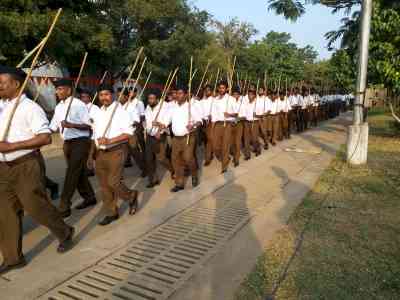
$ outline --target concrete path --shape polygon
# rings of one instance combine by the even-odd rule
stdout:
[[[193,190],[189,183],[186,191],[176,195],[168,193],[173,184],[167,175],[157,189],[146,189],[144,180],[138,178],[138,171],[133,168],[126,170],[126,181],[141,191],[141,210],[135,217],[126,216],[126,206],[122,207],[123,217],[116,223],[104,228],[96,225],[101,215],[100,205],[88,211],[75,213],[67,222],[77,227],[77,246],[67,254],[57,255],[55,251],[56,243],[45,228],[38,227],[27,218],[25,223],[24,252],[30,264],[25,268],[0,277],[0,293],[4,299],[130,299],[232,299],[234,291],[251,268],[274,232],[285,226],[287,219],[327,166],[346,137],[345,127],[349,122],[350,115],[345,115],[282,143],[234,169],[222,176],[216,163],[202,170],[201,185]],[[62,183],[65,165],[58,149],[54,148],[47,150],[48,175]],[[289,147],[305,150],[305,153],[283,151]]]

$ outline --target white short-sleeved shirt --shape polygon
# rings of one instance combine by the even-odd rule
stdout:
[[[132,122],[128,112],[124,110],[120,104],[116,102],[114,102],[107,107],[103,106],[95,116],[94,121],[92,126],[93,132],[92,139],[95,140],[96,146],[101,149],[105,149],[113,147],[119,144],[103,146],[98,147],[97,140],[103,137],[110,139],[117,137],[123,134],[133,135],[134,130]],[[115,111],[110,126],[105,133],[106,128],[110,121],[112,114],[115,109]]]
[[[189,104],[190,103],[186,102],[181,105],[177,104],[168,110],[168,115],[167,122],[163,125],[167,126],[171,124],[171,128],[174,135],[179,137],[180,136],[184,136],[190,133],[186,127],[190,124],[194,124],[202,121],[202,115],[199,110],[199,106],[195,105],[191,105],[190,109],[191,111],[189,120]]]
[[[271,100],[270,107],[271,115],[275,115],[280,112],[279,109],[279,102],[280,100],[278,99],[273,100],[275,101]]]
[[[0,118],[2,118],[2,114],[5,109],[7,104],[8,104],[8,101],[1,99],[0,100]]]
[[[228,94],[225,94],[221,99],[220,96],[215,97],[212,105],[211,116],[212,122],[228,121],[228,122],[236,120],[234,119],[236,118],[228,117],[230,118],[225,118],[224,113],[226,112],[230,114],[232,114],[236,113],[234,109],[234,104],[236,101],[233,97]]]
[[[57,104],[53,117],[50,124],[50,129],[55,132],[59,131],[62,139],[67,140],[84,137],[90,137],[90,131],[81,130],[73,128],[64,128],[63,134],[61,131],[61,122],[65,120],[68,107],[71,97]],[[85,125],[90,125],[91,123],[88,109],[85,103],[83,103],[79,98],[73,98],[73,99],[68,116],[67,121],[74,124]]]
[[[138,105],[134,104],[131,100],[131,102],[128,102],[123,105],[121,105],[123,109],[127,111],[131,119],[132,124],[139,123],[140,123],[140,120],[141,114],[138,109]]]
[[[152,108],[149,104],[146,108],[145,113],[145,129],[147,134],[153,136],[155,136],[159,130],[158,128],[153,126],[153,120],[154,122],[156,117],[158,114],[157,121],[160,123],[164,124],[168,123],[168,115],[169,109],[173,106],[169,103],[165,101],[162,105],[159,103],[154,107]]]
[[[16,110],[7,136],[6,141],[11,143],[25,141],[31,139],[40,134],[50,134],[51,132],[49,128],[49,122],[42,108],[28,98],[23,94],[20,99],[19,105]],[[0,135],[2,136],[6,128],[7,119],[14,107],[16,100],[16,98],[6,103],[1,119],[0,117]],[[28,150],[20,150],[5,154],[0,153],[0,161],[11,161],[35,151],[32,149]]]
[[[214,98],[215,97],[211,96],[205,99],[204,99],[200,102],[202,107],[203,116],[202,116],[204,120],[208,120],[208,119],[211,114],[212,106],[213,106]]]
[[[137,98],[134,99],[129,102],[129,106],[133,106],[136,110],[139,116],[139,118],[145,115],[145,107],[143,102]]]
[[[248,102],[245,97],[241,96],[240,97],[238,100],[235,99],[236,102],[235,103],[234,108],[236,115],[237,113],[239,118],[244,118],[246,113],[246,105]]]
[[[288,98],[289,102],[292,107],[295,106],[299,105],[298,104],[298,98],[294,95],[290,95]]]
[[[90,121],[93,122],[94,119],[96,114],[100,111],[100,109],[97,105],[90,103],[86,104],[86,105],[89,112]]]
[[[283,112],[282,111],[286,113],[290,111],[291,110],[291,106],[289,101],[287,97],[285,97],[284,100],[280,100],[280,99],[276,101],[280,101],[279,102],[278,108],[279,112]]]

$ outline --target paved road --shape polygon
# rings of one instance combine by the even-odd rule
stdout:
[[[118,222],[106,227],[96,226],[101,214],[100,205],[83,212],[76,212],[67,222],[77,227],[77,245],[71,252],[59,256],[55,251],[56,244],[45,228],[37,227],[27,218],[25,222],[24,252],[30,263],[26,268],[0,277],[0,292],[5,299],[34,299],[41,296],[48,300],[50,293],[56,299],[114,299],[230,299],[233,292],[275,231],[282,227],[290,214],[313,185],[345,139],[345,126],[348,122],[347,115],[282,143],[248,162],[242,162],[240,167],[233,169],[224,176],[219,174],[219,166],[216,162],[202,170],[200,187],[192,189],[189,182],[186,192],[175,195],[168,193],[173,184],[167,173],[157,189],[145,189],[146,181],[138,177],[139,171],[133,167],[125,171],[126,181],[141,192],[141,211],[135,216],[129,217],[123,205],[123,216]],[[46,152],[49,177],[62,183],[65,166],[59,150],[51,148]],[[105,283],[89,277],[104,276],[118,274],[119,281]],[[285,152],[284,148],[295,147],[311,153]],[[88,285],[82,286],[81,276]],[[105,270],[110,273],[98,275]],[[160,249],[156,252],[157,242]],[[132,246],[135,250],[132,257]]]

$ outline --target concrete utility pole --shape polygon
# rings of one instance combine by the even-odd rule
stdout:
[[[368,123],[364,123],[363,112],[363,106],[366,94],[367,82],[368,56],[372,7],[372,0],[363,0],[362,5],[362,12],[360,31],[359,53],[358,70],[358,74],[354,110],[353,125],[349,127],[347,143],[347,161],[352,165],[358,165],[365,164],[367,161],[369,128]]]

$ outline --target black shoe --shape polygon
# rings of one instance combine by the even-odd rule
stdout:
[[[75,207],[75,209],[80,210],[82,210],[92,206],[95,206],[97,204],[97,200],[95,199],[91,200],[85,200],[80,204]]]
[[[140,176],[142,177],[140,178],[145,178],[147,176],[147,172],[146,171],[142,171]]]
[[[148,188],[153,188],[158,185],[160,184],[159,180],[155,180],[157,181],[148,182],[150,183],[145,187]]]
[[[0,275],[3,275],[9,272],[10,271],[22,268],[26,266],[27,264],[26,260],[25,259],[21,259],[21,261],[16,264],[12,265],[5,265],[4,263],[0,265]]]
[[[134,190],[131,199],[129,201],[129,215],[135,215],[138,209],[138,191]]]
[[[209,161],[205,161],[204,166],[209,166],[211,164],[211,160]]]
[[[52,200],[56,200],[59,196],[59,186],[58,184],[54,184],[49,187],[50,192],[50,196]]]
[[[180,191],[184,190],[184,187],[176,186],[175,187],[171,189],[171,190],[172,193],[176,193]]]
[[[223,169],[221,172],[221,174],[223,174],[227,173],[227,169]]]
[[[276,143],[274,142],[270,143],[274,146],[276,146]]]
[[[194,188],[198,186],[199,185],[199,181],[198,177],[192,177],[192,187]]]
[[[114,215],[116,216],[108,216],[104,217],[104,219],[98,223],[101,226],[105,226],[110,224],[115,221],[119,219],[119,215]]]
[[[239,162],[237,160],[236,162],[235,160],[234,165],[235,168],[239,166]]]
[[[75,230],[72,226],[70,229],[70,233],[68,237],[62,242],[61,242],[57,248],[57,252],[60,253],[64,253],[70,250],[73,246],[73,237],[75,233]]]
[[[264,146],[264,150],[268,150],[269,148],[268,144],[265,144]]]
[[[62,211],[59,212],[61,217],[64,219],[70,217],[71,215],[71,209],[66,209],[68,210]]]
[[[244,160],[247,161],[251,159],[251,156],[245,156]]]

